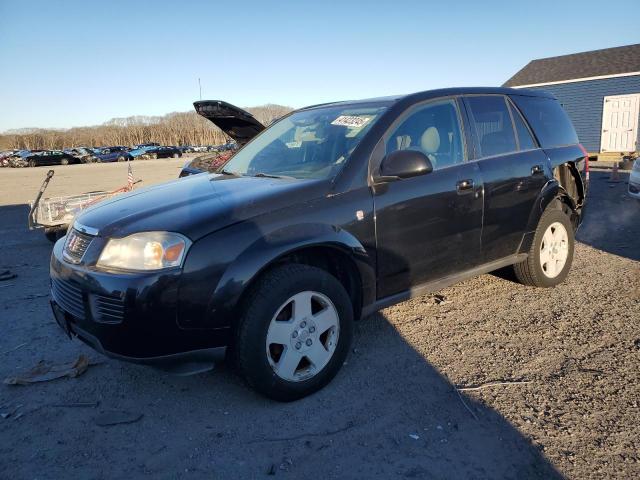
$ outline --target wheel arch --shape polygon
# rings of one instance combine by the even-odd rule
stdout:
[[[578,206],[575,200],[560,183],[559,181],[554,178],[545,185],[539,195],[530,214],[525,235],[524,236],[519,249],[519,253],[528,252],[534,237],[534,234],[543,213],[554,202],[568,214],[575,231],[578,227],[579,223],[579,215]]]
[[[247,293],[260,277],[276,266],[291,262],[309,265],[321,268],[336,277],[345,288],[352,301],[354,309],[354,318],[360,318],[363,306],[375,301],[375,265],[362,244],[346,230],[330,225],[304,224],[282,228],[262,237],[242,251],[233,262],[228,265],[217,284],[211,297],[207,311],[225,312],[226,322],[230,326],[239,313],[239,307]]]

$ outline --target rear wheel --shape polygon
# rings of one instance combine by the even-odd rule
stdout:
[[[176,153],[175,152],[172,156],[172,158],[177,158],[180,156]]]
[[[158,157],[158,155],[154,153],[152,154],[150,154],[150,158],[153,159],[157,159]]]
[[[63,165],[67,165],[69,164],[69,160],[65,158],[64,158],[60,160],[60,164]]]
[[[514,265],[514,272],[519,281],[524,284],[539,287],[553,287],[563,282],[568,274],[573,260],[575,239],[573,227],[570,220],[568,207],[558,202],[549,206],[542,215],[535,233],[533,241],[526,260]]]
[[[119,156],[117,159],[118,162],[123,162],[125,161],[125,157],[123,156]]]
[[[243,314],[237,330],[235,352],[239,371],[251,386],[268,397],[282,401],[292,401],[311,394],[328,384],[337,373],[346,358],[353,334],[353,309],[349,296],[340,282],[324,270],[304,265],[293,264],[276,268],[263,276],[247,295],[243,305]]]

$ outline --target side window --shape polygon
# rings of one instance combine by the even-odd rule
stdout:
[[[480,150],[480,156],[485,157],[510,153],[517,151],[515,136],[511,119],[504,96],[471,96],[466,98],[467,105],[469,106],[477,140]]]
[[[530,132],[517,108],[510,104],[510,109],[518,138],[520,150],[528,150],[537,148],[536,144]]]
[[[428,104],[412,113],[398,126],[388,139],[386,146],[386,153],[407,149],[421,151],[430,159],[435,170],[464,162],[464,153],[458,111],[454,100],[447,100]]]

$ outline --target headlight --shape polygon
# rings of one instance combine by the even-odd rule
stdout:
[[[640,172],[640,158],[634,161],[632,169],[635,171]]]
[[[151,271],[181,266],[182,262],[191,243],[187,238],[177,233],[165,232],[142,232],[118,239],[110,239],[100,255],[97,266],[102,267],[138,271]]]

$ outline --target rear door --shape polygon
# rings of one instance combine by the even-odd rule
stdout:
[[[411,108],[396,121],[384,138],[386,154],[403,149],[420,150],[428,156],[434,168],[433,172],[416,177],[374,185],[374,198],[377,246],[378,284],[378,299],[405,291],[420,284],[472,268],[480,262],[480,239],[482,223],[482,183],[477,164],[466,163],[466,151],[459,105],[455,99],[448,98],[428,102]]]
[[[500,259],[517,253],[528,224],[531,212],[541,191],[551,175],[548,159],[545,153],[536,143],[518,111],[504,95],[472,95],[466,97],[465,101],[475,145],[475,155],[484,183],[484,217],[482,233],[482,255],[485,263]]]

